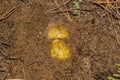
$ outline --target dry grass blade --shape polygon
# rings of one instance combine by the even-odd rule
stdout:
[[[72,20],[70,15],[67,11],[66,13],[70,19],[71,23],[72,21]],[[65,10],[67,10],[67,7],[64,5]],[[63,0],[63,4],[64,3],[66,2]]]
[[[8,80],[24,80],[22,79],[5,79]]]
[[[8,56],[5,54],[4,53],[1,49],[0,54],[0,55],[6,59],[11,60],[18,60],[22,62],[24,61],[20,59],[22,58],[16,58]]]
[[[69,0],[65,2],[61,5],[60,5],[57,7],[48,11],[49,12],[54,11],[58,9],[72,1],[73,0]]]
[[[118,20],[119,19],[115,14],[115,13],[108,9],[110,8],[106,7],[98,2],[94,1],[89,1],[99,6],[108,12],[113,15],[114,18]]]
[[[5,80],[5,79],[7,76],[7,74],[5,74],[0,80]]]
[[[22,62],[23,72],[24,76],[24,80],[28,80],[26,78],[25,68],[24,70],[24,64]]]
[[[120,7],[120,0],[110,1],[110,0],[98,1],[100,0],[96,1],[92,1],[97,3],[101,4],[99,5],[104,4],[106,8],[108,8],[108,7],[116,11],[113,13],[111,10],[112,14],[116,15],[117,18],[120,19],[120,9],[119,11]],[[109,10],[107,10],[107,11],[108,11]],[[110,13],[110,10],[109,11]],[[116,13],[115,14],[115,12],[116,12]]]
[[[114,27],[114,31],[116,35],[116,40],[119,46],[120,46],[120,42],[118,33],[116,29]]]
[[[109,0],[105,1],[106,0],[102,1],[97,0],[96,2],[100,3],[101,4],[111,4],[116,3],[120,3],[120,1],[114,1],[110,2]]]
[[[6,13],[4,14],[0,17],[0,21],[5,19],[9,17],[11,15],[21,6],[23,2],[20,2],[17,6],[13,8]]]
[[[71,16],[69,16],[64,12],[63,11],[61,8],[58,9],[62,12],[63,12],[63,13],[70,22],[73,20],[69,17]],[[54,3],[59,7],[60,6],[56,0],[54,0]]]
[[[101,1],[103,0],[99,0],[95,1],[91,1],[94,3],[100,6],[104,9],[111,14],[118,20],[118,24],[120,25],[120,9],[119,11],[120,7],[120,0],[116,0],[112,1],[108,0]],[[114,31],[116,35],[116,40],[119,46],[120,46],[119,34],[118,33],[116,29],[114,27]],[[110,7],[111,9],[112,10],[109,9]],[[115,12],[112,11],[113,9],[114,11]],[[102,4],[103,4],[103,5],[102,6]]]

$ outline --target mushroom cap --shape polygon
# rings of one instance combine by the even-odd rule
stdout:
[[[48,29],[48,38],[51,39],[64,38],[68,37],[68,33],[65,27],[65,26],[57,24],[53,25]]]
[[[71,55],[70,50],[68,46],[63,40],[57,40],[59,39],[55,40],[52,42],[51,51],[51,57],[58,59],[64,60],[70,58]]]

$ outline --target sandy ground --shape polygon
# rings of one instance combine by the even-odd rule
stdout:
[[[107,15],[104,10],[94,4],[87,2],[83,2],[81,6],[82,6],[82,9],[88,9],[93,11],[83,11],[80,17],[71,15],[72,21],[71,23],[62,13],[58,14],[59,13],[53,14],[47,14],[47,11],[52,9],[56,7],[56,6],[53,2],[53,0],[25,0],[21,6],[11,15],[6,19],[0,21],[0,54],[1,52],[0,59],[0,74],[1,80],[7,74],[6,79],[13,78],[18,78],[26,80],[106,80],[107,76],[112,74],[114,73],[116,68],[115,68],[114,64],[116,63],[120,63],[119,54],[120,50],[120,46],[117,41],[116,39],[116,35],[114,29],[114,27],[119,34],[120,32],[120,27],[115,23],[115,19],[113,17],[112,22]],[[69,38],[65,39],[63,39],[69,46],[71,50],[72,56],[68,59],[64,61],[51,58],[50,54],[50,50],[51,44],[53,40],[47,38],[47,33],[48,25],[51,23],[57,23],[65,25],[69,34]],[[0,0],[0,16],[1,16],[20,3],[22,1],[14,0]],[[61,0],[58,0],[58,3],[61,4]]]

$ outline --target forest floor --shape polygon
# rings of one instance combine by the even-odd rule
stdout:
[[[116,72],[116,68],[115,63],[120,63],[120,17],[119,13],[120,5],[120,0],[111,0],[111,3],[105,2],[105,0],[83,0],[80,5],[80,11],[78,15],[72,15],[75,10],[71,9],[73,4],[72,3],[78,0],[70,0],[65,5],[66,0],[0,0],[0,80],[11,79],[17,79],[17,78],[25,80],[107,80],[107,77],[110,76]],[[64,60],[58,60],[51,57],[50,52],[51,44],[53,40],[47,39],[47,34],[50,23],[54,24],[58,23],[66,26],[69,36],[67,39],[62,39],[69,45],[71,52],[71,58]],[[69,12],[63,12],[67,10]],[[60,8],[60,4],[62,7]],[[115,2],[112,1],[117,1]]]

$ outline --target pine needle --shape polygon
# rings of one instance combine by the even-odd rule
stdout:
[[[63,13],[68,20],[71,21],[73,20],[69,17],[71,16],[68,16],[60,7],[59,9],[62,13],[63,11]],[[60,6],[56,0],[54,0],[54,3],[59,7]]]

